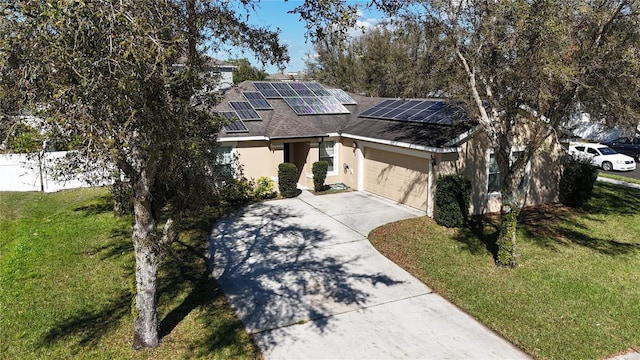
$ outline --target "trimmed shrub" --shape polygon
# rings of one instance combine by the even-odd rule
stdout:
[[[322,191],[323,189],[327,174],[328,168],[328,161],[320,161],[312,163],[312,169],[314,186],[314,190],[317,192]]]
[[[434,219],[439,224],[448,227],[461,227],[467,221],[469,213],[469,208],[471,193],[471,181],[462,175],[445,175],[439,176],[436,182],[437,186],[435,194],[435,210]]]
[[[294,164],[290,163],[281,163],[278,167],[278,179],[279,191],[282,196],[289,198],[294,197],[298,195],[297,185],[298,173],[298,169]]]
[[[585,159],[577,159],[567,154],[563,160],[563,171],[559,185],[559,201],[565,205],[572,207],[582,207],[588,202],[592,195],[593,190],[598,174],[598,169]]]
[[[270,199],[276,197],[275,186],[274,182],[271,178],[264,176],[260,176],[256,181],[254,192],[254,196],[259,199]]]
[[[250,181],[243,177],[239,178],[240,179],[231,178],[225,181],[222,191],[223,200],[229,204],[234,205],[238,205],[245,204],[252,200],[253,185]]]

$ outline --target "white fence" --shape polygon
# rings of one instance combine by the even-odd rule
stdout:
[[[49,152],[44,154],[40,163],[36,154],[0,154],[0,191],[37,191],[54,192],[65,189],[69,189],[90,186],[81,174],[75,179],[62,181],[54,179],[51,174],[56,159],[60,158],[65,156],[66,152]]]

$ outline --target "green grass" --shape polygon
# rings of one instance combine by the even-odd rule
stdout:
[[[640,190],[597,182],[593,197],[585,210],[568,209],[561,206],[548,206],[523,212],[517,247],[519,267],[512,269],[497,268],[494,264],[493,254],[496,235],[495,222],[488,219],[467,229],[454,230],[441,227],[427,217],[393,223],[374,230],[368,238],[383,254],[409,271],[439,293],[537,359],[600,359],[640,346]]]
[[[160,347],[138,352],[132,350],[131,288],[133,283],[134,260],[130,236],[131,217],[114,218],[106,189],[94,188],[51,193],[0,193],[0,359],[52,359],[75,358],[98,359],[254,358],[260,357],[240,322],[229,307],[221,291],[207,272],[204,258],[208,229],[219,215],[214,209],[188,223],[185,234],[173,245],[160,274],[159,308],[160,331],[163,336]]]
[[[624,181],[629,183],[640,184],[640,180],[633,178],[628,177],[621,175],[603,172],[601,170],[598,174],[598,176],[612,179],[617,180]]]

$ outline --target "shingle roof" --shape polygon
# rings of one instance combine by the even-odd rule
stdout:
[[[475,122],[469,121],[459,122],[454,125],[444,125],[364,118],[357,117],[362,112],[385,100],[385,98],[375,98],[349,94],[355,101],[357,105],[345,105],[351,114],[298,115],[281,99],[268,99],[274,110],[257,110],[263,121],[244,121],[249,131],[245,133],[226,133],[222,130],[218,137],[222,139],[229,139],[245,137],[266,137],[272,139],[321,137],[336,133],[340,134],[357,136],[394,142],[401,142],[423,146],[434,147],[443,147],[448,142],[475,126]],[[232,110],[228,101],[246,101],[241,92],[246,91],[256,91],[252,82],[246,81],[225,91],[224,101],[216,107],[215,111],[225,111]]]

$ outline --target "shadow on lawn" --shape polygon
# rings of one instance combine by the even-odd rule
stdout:
[[[538,246],[552,250],[571,244],[582,246],[603,254],[612,256],[629,254],[640,250],[640,243],[626,243],[610,238],[595,237],[581,219],[586,219],[596,222],[604,222],[603,216],[638,216],[640,212],[640,190],[604,183],[598,183],[592,198],[584,209],[576,209],[567,207],[560,204],[552,204],[526,208],[521,212],[518,224],[519,230],[523,233]],[[462,242],[472,254],[476,254],[485,249],[495,257],[497,252],[496,242],[499,229],[499,215],[491,214],[473,218],[466,227],[460,230],[455,237],[457,241]]]
[[[181,238],[172,245],[167,254],[158,278],[158,290],[159,335],[163,338],[170,334],[181,321],[196,308],[203,307],[217,323],[205,343],[184,345],[194,351],[210,350],[229,345],[234,345],[238,333],[245,331],[242,323],[235,317],[219,319],[220,306],[224,306],[224,296],[212,279],[206,265],[207,238],[213,221],[219,217],[220,209],[213,209],[208,212],[204,211],[180,223]],[[80,309],[70,316],[59,320],[44,336],[40,346],[50,346],[60,341],[65,341],[73,350],[73,354],[80,354],[83,349],[101,347],[102,338],[122,326],[122,321],[133,323],[131,312],[132,295],[129,289],[124,289],[112,295],[104,305]],[[94,256],[98,267],[102,261],[119,261],[125,268],[126,278],[121,282],[126,283],[132,282],[134,277],[133,248],[130,236],[130,227],[112,229],[111,240],[106,245],[84,251],[77,255]],[[110,198],[104,197],[102,203],[76,209],[76,211],[85,211],[87,216],[113,211]],[[188,294],[180,304],[174,300]],[[247,340],[237,340],[238,344],[244,344]],[[208,354],[194,354],[202,357]],[[195,342],[200,340],[189,338]]]
[[[392,286],[401,283],[381,273],[361,273],[352,268],[352,264],[360,259],[360,255],[342,252],[343,248],[331,242],[332,238],[326,229],[318,225],[304,226],[297,219],[309,215],[303,211],[297,212],[282,203],[278,205],[262,203],[250,206],[219,222],[213,231],[210,242],[210,267],[237,314],[251,334],[255,334],[258,343],[263,349],[272,347],[280,340],[271,330],[307,322],[319,332],[327,331],[331,326],[330,316],[338,312],[356,308],[367,302],[371,294],[361,286],[381,285]]]
[[[97,203],[87,205],[76,208],[75,211],[80,211],[84,212],[87,217],[96,215],[111,212],[112,214],[114,210],[113,195],[109,194],[99,197]]]

